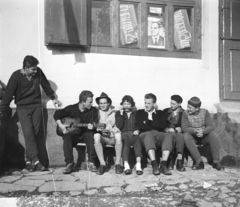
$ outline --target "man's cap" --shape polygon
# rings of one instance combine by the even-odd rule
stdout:
[[[106,98],[110,104],[111,105],[112,104],[112,100],[110,99],[106,93],[102,92],[100,96],[95,99],[97,104],[99,105],[99,100],[103,98]]]

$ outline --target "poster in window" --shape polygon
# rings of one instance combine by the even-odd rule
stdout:
[[[91,45],[95,45],[110,46],[112,45],[111,28],[110,11],[111,13],[110,7],[110,3],[108,2],[106,2],[92,1],[91,16],[92,14],[92,24],[91,33],[92,31],[91,38]]]
[[[149,7],[148,24],[148,48],[165,49],[165,31],[164,20],[162,16],[162,8],[160,7]]]
[[[134,5],[132,4],[120,4],[120,41],[121,45],[125,46],[128,45],[138,44],[139,36],[139,31],[137,19],[137,16],[135,12]]]
[[[186,9],[179,9],[174,12],[174,44],[175,46],[178,50],[183,49],[191,48],[192,40],[192,31],[188,15]]]

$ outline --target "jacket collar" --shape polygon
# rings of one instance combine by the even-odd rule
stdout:
[[[177,109],[179,111],[176,113],[183,112],[183,110],[181,106]],[[170,107],[168,110],[169,113],[172,113],[173,111]]]
[[[156,115],[156,109],[155,108],[150,112],[149,112],[145,109],[144,108],[145,112],[150,113],[155,113]]]

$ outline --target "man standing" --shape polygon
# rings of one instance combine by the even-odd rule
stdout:
[[[109,136],[105,135],[104,132],[99,131],[101,132],[95,134],[94,137],[94,145],[98,158],[100,162],[100,166],[98,170],[97,174],[100,175],[104,174],[106,171],[106,163],[104,159],[103,150],[103,145],[111,145],[115,146],[116,158],[115,164],[115,168],[116,174],[120,174],[123,172],[122,168],[120,164],[122,152],[122,143],[121,134],[120,130],[116,127],[115,120],[115,112],[112,111],[110,107],[112,103],[112,101],[105,92],[100,95],[101,96],[96,98],[96,101],[99,107],[99,116],[100,118],[99,123],[107,124],[105,130],[109,131]]]
[[[155,104],[157,99],[155,95],[151,93],[145,95],[145,109],[137,111],[136,117],[136,121],[137,127],[140,132],[140,138],[151,161],[152,166],[154,175],[158,175],[162,173],[166,175],[172,175],[171,171],[167,167],[167,162],[169,155],[172,150],[173,142],[173,137],[172,133],[165,133],[163,132],[167,126],[167,120],[164,114],[161,110],[155,110]],[[157,146],[161,146],[162,150],[162,160],[160,164],[160,170],[156,159],[155,151]]]
[[[181,106],[182,101],[183,101],[181,96],[177,95],[173,95],[172,97],[171,95],[171,101],[170,103],[171,107],[169,108],[164,109],[164,111],[163,111],[168,120],[167,127],[165,130],[165,132],[173,133],[175,143],[177,152],[177,163],[176,167],[178,171],[186,171],[186,170],[183,166],[183,157],[184,141],[181,126],[181,122],[183,110]],[[171,163],[174,160],[171,154],[169,158]],[[171,167],[173,168],[174,164],[173,162]],[[175,150],[174,148],[173,153]]]
[[[140,141],[139,134],[139,132],[136,127],[136,109],[134,112],[133,107],[135,107],[135,103],[132,97],[128,95],[127,95],[122,98],[121,106],[122,104],[122,109],[116,113],[116,126],[121,130],[121,134],[123,142],[123,149],[122,156],[124,164],[124,173],[127,175],[131,174],[132,172],[129,165],[129,156],[130,148],[132,145],[135,153],[136,161],[136,171],[137,175],[142,175],[143,173],[141,166],[142,150],[142,145]]]
[[[219,140],[214,130],[213,121],[207,109],[200,108],[202,103],[198,97],[192,97],[188,102],[187,111],[183,111],[182,122],[182,127],[185,144],[189,151],[195,162],[192,168],[193,170],[197,170],[204,169],[204,164],[202,160],[201,156],[196,146],[196,143],[205,145],[209,144],[212,152],[213,160],[213,168],[220,170],[224,168],[220,164],[220,158],[219,151],[220,147]]]
[[[63,147],[65,160],[66,164],[66,168],[63,171],[64,174],[69,174],[74,171],[74,167],[73,148],[76,147],[79,142],[84,141],[86,144],[90,170],[94,172],[96,171],[95,161],[96,155],[95,150],[93,144],[93,137],[94,133],[93,128],[93,123],[98,123],[98,112],[96,108],[92,107],[93,97],[93,92],[84,90],[80,93],[79,98],[79,102],[75,104],[67,106],[63,109],[55,111],[54,118],[58,126],[61,130],[63,134]],[[87,124],[87,128],[83,128],[75,133],[70,133],[68,130],[67,125],[64,125],[61,120],[67,117],[78,119],[83,123]]]
[[[54,106],[61,106],[61,102],[56,98],[54,92],[51,87],[42,70],[38,66],[39,62],[35,57],[31,56],[26,56],[23,61],[23,68],[18,70],[13,73],[7,85],[6,91],[0,105],[0,113],[4,114],[7,108],[10,104],[14,97],[17,108],[17,113],[22,127],[23,133],[25,139],[26,151],[26,169],[31,171],[33,170],[40,171],[44,171],[48,166],[48,157],[46,147],[44,129],[44,123],[42,103],[42,92],[40,86],[42,87],[46,94],[48,96],[52,99]],[[40,152],[42,155],[41,161],[39,156]]]
[[[163,24],[162,22],[152,22],[151,25],[151,34],[152,35],[148,36],[148,47],[151,48],[165,48],[165,36],[164,38],[165,34]]]

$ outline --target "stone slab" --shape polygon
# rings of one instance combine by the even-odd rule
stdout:
[[[36,189],[36,187],[30,186],[18,185],[6,183],[0,183],[0,193],[7,193],[11,192],[24,191],[30,192],[30,193],[35,191]]]
[[[123,192],[121,188],[119,187],[109,187],[107,188],[102,189],[107,192],[106,193],[109,195],[113,195],[120,194]]]
[[[0,178],[0,183],[12,183],[18,180],[19,180],[24,176],[21,175],[19,176],[5,176]]]
[[[93,177],[87,181],[87,187],[90,188],[110,187],[115,186],[122,186],[126,184],[124,181],[124,176],[119,174],[120,175],[112,174],[104,173],[106,174],[95,176],[97,177]]]
[[[96,189],[92,189],[90,190],[84,191],[84,194],[87,195],[94,195],[98,193],[98,190]]]
[[[77,178],[72,175],[56,174],[58,175],[51,174],[47,174],[45,175],[33,176],[29,176],[22,178],[25,180],[38,180],[53,181],[68,181],[72,182],[78,180],[78,178]]]
[[[84,183],[68,181],[60,181],[55,182],[48,182],[43,185],[39,188],[39,192],[46,192],[65,191],[67,192],[72,191],[82,191],[86,189],[86,184]]]
[[[38,187],[42,186],[45,182],[44,180],[20,180],[16,182],[13,184],[22,185],[29,186]]]
[[[127,193],[138,192],[144,191],[148,189],[145,187],[145,186],[137,184],[130,184],[132,185],[128,185],[125,190]]]

